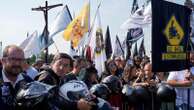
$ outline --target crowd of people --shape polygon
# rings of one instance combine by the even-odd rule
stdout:
[[[65,53],[57,53],[50,64],[46,64],[43,60],[39,59],[32,65],[24,58],[24,53],[22,49],[15,45],[10,45],[5,47],[1,60],[0,73],[0,107],[4,110],[27,110],[25,109],[44,110],[92,110],[96,109],[103,110],[152,110],[162,110],[164,104],[166,104],[165,108],[169,110],[186,110],[187,106],[187,87],[191,87],[194,86],[193,82],[194,78],[194,57],[194,53],[190,53],[191,68],[185,70],[166,73],[162,72],[154,73],[152,71],[152,65],[148,56],[143,57],[137,56],[127,60],[120,56],[108,59],[105,63],[106,72],[100,73],[99,74],[92,61],[80,56],[74,56],[73,58],[69,55]],[[17,96],[21,89],[25,89],[28,84],[35,81],[56,87],[52,99],[46,98],[39,103],[35,105],[35,102],[31,101],[31,106],[22,106],[22,104],[18,102]],[[85,97],[88,92],[82,92],[75,88],[85,88],[86,91],[90,89],[89,93],[93,100],[99,98],[98,101],[90,101]],[[190,110],[194,110],[194,100],[192,99],[194,96],[194,89],[190,89]],[[94,102],[98,102],[105,101],[107,105],[103,108],[94,107]],[[51,107],[47,105],[46,101],[50,101],[56,107]],[[72,84],[73,89],[70,93],[66,90],[71,90],[71,86],[64,86],[69,84]],[[59,93],[65,91],[69,94]]]

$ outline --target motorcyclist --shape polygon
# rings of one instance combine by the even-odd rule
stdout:
[[[53,85],[57,85],[58,89],[64,82],[64,78],[65,74],[69,73],[73,64],[72,63],[72,58],[67,54],[63,53],[59,53],[55,55],[51,64],[51,68],[47,70],[42,71],[39,76],[36,77],[36,80],[47,84]],[[91,108],[87,101],[85,100],[79,100],[75,102],[70,102],[67,100],[60,99],[62,98],[57,96],[59,95],[57,93],[55,98],[56,98],[53,103],[58,104],[58,106],[62,107],[66,109],[77,110],[89,110]]]

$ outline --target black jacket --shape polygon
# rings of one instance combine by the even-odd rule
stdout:
[[[62,85],[64,81],[60,79],[60,77],[56,75],[52,69],[46,69],[41,72],[40,73],[36,78],[35,76],[35,80],[51,85],[56,85],[59,89],[60,85]],[[58,107],[63,110],[78,110],[77,107],[77,102],[71,102],[67,100],[66,100],[58,94],[58,90],[57,89],[54,99],[53,98],[52,103]]]
[[[19,89],[25,85],[25,84],[30,82],[33,81],[31,78],[26,75],[22,73],[22,75],[24,79],[20,80],[17,84],[16,82],[15,89],[10,82],[4,82],[3,79],[2,74],[2,70],[0,70],[0,108],[3,110],[20,110],[19,106],[17,105],[16,96],[17,93]]]
[[[59,76],[56,75],[52,69],[46,69],[42,71],[39,73],[40,74],[36,76],[35,79],[36,80],[40,82],[41,82],[51,85],[60,85],[61,81]]]

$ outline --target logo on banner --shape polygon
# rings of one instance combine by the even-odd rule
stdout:
[[[184,36],[184,32],[181,26],[180,26],[178,21],[177,21],[175,16],[172,16],[167,25],[164,31],[165,36],[169,44],[166,47],[166,52],[168,53],[163,53],[162,55],[162,59],[165,60],[182,60],[186,59],[186,53],[184,53],[184,46],[180,45],[181,42]]]

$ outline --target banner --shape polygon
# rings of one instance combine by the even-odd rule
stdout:
[[[187,53],[190,25],[190,18],[191,10],[185,6],[180,5],[162,0],[152,0],[152,71],[155,72],[159,72],[176,71],[184,69],[188,67],[188,57]]]

